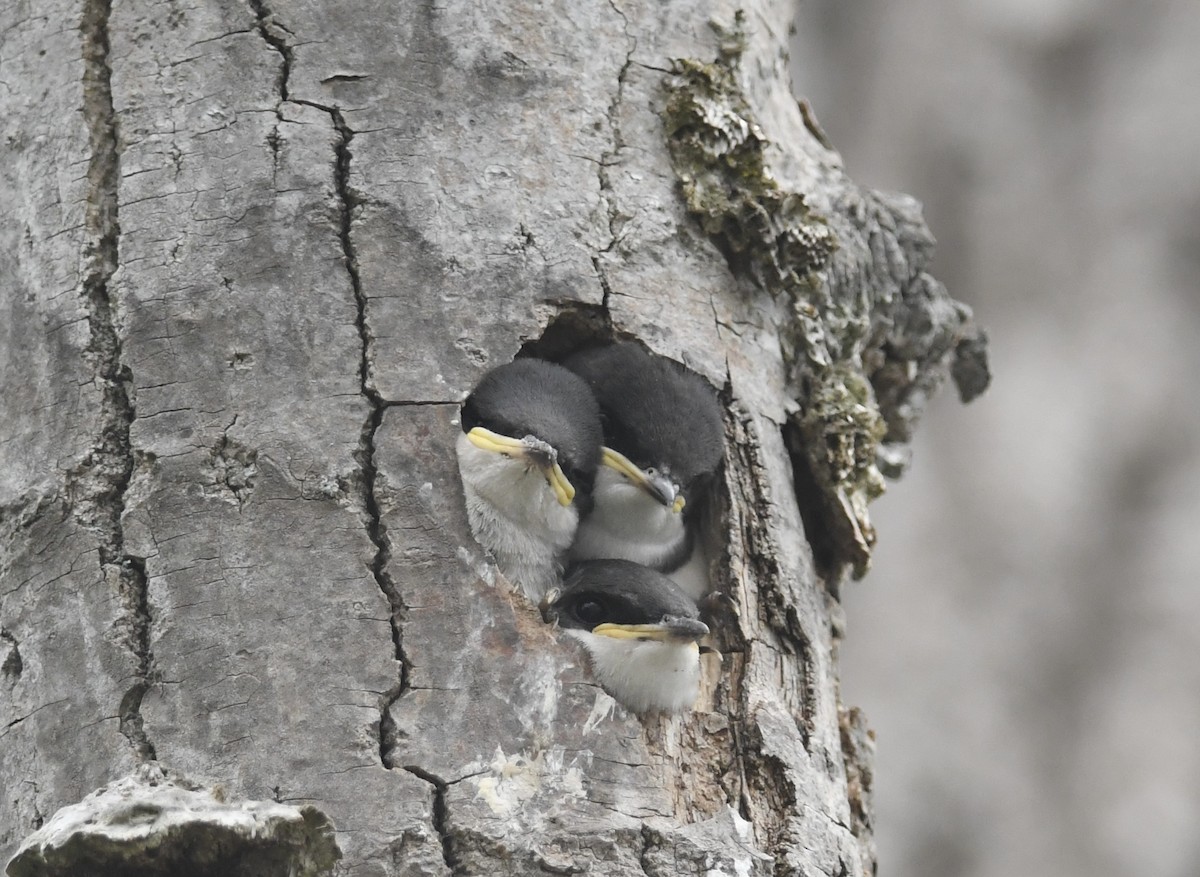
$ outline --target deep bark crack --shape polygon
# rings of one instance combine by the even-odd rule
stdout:
[[[443,860],[452,877],[456,877],[464,873],[454,842],[453,834],[448,824],[449,814],[447,799],[447,792],[451,784],[431,773],[415,765],[406,765],[403,769],[433,786],[432,825],[439,837],[442,849]]]
[[[293,58],[291,45],[283,35],[292,33],[279,22],[263,0],[248,0],[251,9],[255,16],[258,31],[265,42],[278,52],[281,58],[281,68],[278,85],[281,103],[289,100],[289,81]]]
[[[606,323],[611,331],[611,322],[610,302],[612,290],[599,256],[595,256],[591,259],[602,289],[602,300],[601,307]]]
[[[85,268],[82,289],[90,336],[84,355],[92,370],[101,393],[100,434],[90,454],[69,476],[69,492],[73,495],[76,516],[98,536],[98,554],[105,579],[114,585],[123,603],[122,637],[135,661],[135,680],[122,697],[118,712],[121,731],[143,761],[156,760],[155,749],[145,733],[140,707],[153,675],[147,578],[144,559],[127,554],[123,524],[126,496],[134,472],[134,455],[129,435],[136,413],[130,390],[133,375],[122,362],[121,339],[116,326],[109,283],[119,263],[118,183],[120,176],[120,158],[112,93],[108,26],[112,0],[86,0],[80,26],[82,37],[84,113],[89,135],[90,156],[87,174]]]
[[[639,866],[642,873],[648,877],[653,877],[651,869],[651,864],[649,860],[649,852],[652,845],[653,837],[653,832],[644,822],[641,827],[641,848],[639,854]]]
[[[408,660],[404,651],[402,625],[407,609],[387,568],[391,550],[376,493],[378,474],[376,459],[376,438],[387,404],[375,386],[371,371],[373,339],[367,317],[367,299],[363,291],[352,234],[352,212],[358,201],[350,188],[351,152],[350,147],[354,134],[338,108],[317,107],[329,113],[339,136],[335,149],[335,185],[339,202],[340,222],[339,234],[344,260],[356,303],[356,326],[360,339],[360,389],[371,407],[363,427],[358,454],[362,474],[364,507],[368,517],[368,535],[376,550],[371,569],[375,582],[388,601],[394,655],[400,666],[400,679],[386,694],[380,708],[379,735],[380,760],[384,767],[392,768],[390,749],[394,736],[395,727],[389,709],[408,687]]]
[[[281,102],[276,114],[282,119],[282,103],[289,102],[309,106],[328,114],[338,137],[334,147],[334,185],[338,206],[338,236],[356,307],[355,323],[360,342],[359,371],[360,391],[370,405],[355,455],[361,471],[362,498],[368,536],[375,550],[370,566],[373,579],[388,602],[394,656],[400,666],[399,679],[382,697],[378,729],[380,763],[387,768],[393,767],[390,750],[395,738],[395,724],[390,715],[390,708],[408,688],[409,662],[403,648],[402,625],[407,609],[399,592],[387,569],[391,551],[376,493],[378,474],[376,459],[376,436],[386,409],[395,403],[383,399],[374,383],[371,369],[373,340],[367,316],[367,298],[363,291],[352,233],[353,210],[361,201],[351,190],[350,181],[352,154],[350,145],[355,135],[339,108],[290,97],[290,77],[294,56],[288,37],[291,32],[262,0],[247,0],[257,22],[260,35],[280,56],[279,93]],[[268,139],[274,154],[279,154],[278,124]]]
[[[618,164],[619,153],[625,144],[620,125],[620,111],[624,98],[626,78],[633,61],[633,56],[637,43],[636,39],[630,35],[628,18],[613,0],[609,0],[609,5],[622,20],[622,28],[628,43],[625,60],[618,74],[616,92],[606,112],[606,116],[612,139],[611,148],[602,153],[597,165],[597,172],[600,195],[605,203],[608,223],[609,241],[592,259],[603,292],[602,307],[606,321],[611,326],[609,308],[612,289],[603,266],[602,256],[614,250],[620,241],[619,232],[620,214],[615,202],[615,194],[608,168]]]
[[[612,138],[612,146],[602,154],[597,166],[597,172],[601,193],[606,202],[609,232],[609,243],[600,251],[606,253],[612,251],[620,241],[619,231],[620,213],[614,199],[614,187],[608,169],[619,165],[620,152],[626,146],[620,124],[620,115],[628,72],[633,63],[632,57],[636,46],[636,39],[628,36],[626,17],[617,10],[625,24],[627,37],[630,41],[625,60],[618,74],[616,92],[606,112],[609,128]]]
[[[279,97],[275,110],[276,120],[274,126],[266,139],[272,155],[273,165],[272,183],[275,184],[282,141],[279,131],[280,124],[283,120],[282,105],[289,99],[290,75],[293,59],[292,48],[284,34],[290,35],[290,31],[279,22],[263,0],[248,0],[249,6],[255,17],[257,29],[263,40],[280,55],[281,62],[277,82]]]
[[[409,662],[404,650],[402,624],[408,609],[387,569],[391,551],[376,492],[378,473],[376,461],[376,436],[388,403],[379,393],[372,376],[372,356],[373,340],[367,316],[367,298],[363,292],[352,234],[353,209],[360,202],[351,190],[350,181],[352,154],[350,147],[354,135],[340,110],[303,101],[297,101],[328,113],[339,136],[335,149],[335,185],[339,206],[339,238],[356,305],[356,326],[361,343],[359,368],[360,390],[371,406],[362,430],[357,457],[362,472],[363,502],[367,518],[367,533],[375,549],[370,569],[377,586],[388,601],[394,656],[400,666],[399,680],[386,692],[380,707],[379,732],[379,753],[381,764],[389,769],[393,766],[390,749],[395,737],[395,725],[390,715],[390,708],[408,688]]]

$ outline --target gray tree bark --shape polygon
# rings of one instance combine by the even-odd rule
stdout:
[[[870,733],[837,694],[838,585],[845,571],[865,572],[873,539],[865,505],[899,469],[920,407],[951,366],[966,398],[987,383],[981,335],[925,268],[933,247],[915,201],[857,189],[787,84],[788,3],[658,0],[547,4],[328,2],[272,7],[263,1],[49,0],[0,10],[3,147],[0,282],[3,286],[0,568],[0,853],[6,860],[32,832],[11,873],[70,873],[102,848],[49,816],[106,785],[86,806],[125,826],[173,815],[228,832],[152,838],[127,859],[148,874],[176,855],[232,873],[463,874],[872,874]],[[633,336],[712,379],[728,408],[726,477],[706,535],[720,594],[711,609],[724,657],[709,660],[699,709],[674,720],[628,716],[592,683],[584,660],[507,587],[467,530],[452,449],[458,401],[486,369],[529,350],[553,357],[581,340]],[[135,820],[126,803],[151,800]]]

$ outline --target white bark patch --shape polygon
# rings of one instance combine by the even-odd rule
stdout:
[[[560,748],[532,756],[522,753],[507,756],[498,745],[488,774],[470,778],[476,787],[476,798],[485,802],[495,815],[507,819],[518,816],[526,803],[531,801],[541,790],[552,791],[561,796],[583,797],[584,793],[583,776],[576,764],[564,768],[564,753]]]
[[[597,690],[593,706],[584,724],[583,732],[585,736],[594,732],[601,723],[612,717],[617,703],[612,697],[602,690]]]
[[[299,808],[271,801],[226,802],[219,787],[205,789],[177,778],[169,778],[158,766],[144,766],[134,774],[94,792],[79,803],[62,808],[38,831],[26,839],[6,868],[10,877],[67,877],[72,874],[134,872],[144,875],[169,875],[186,868],[245,877],[252,873],[286,873],[306,877],[328,874],[341,855],[335,842],[333,828],[324,815],[312,807]]]

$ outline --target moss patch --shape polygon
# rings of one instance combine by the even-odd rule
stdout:
[[[860,578],[868,569],[876,535],[867,512],[867,504],[885,491],[885,483],[877,465],[877,450],[888,428],[875,402],[870,383],[855,368],[839,363],[820,373],[808,396],[807,405],[793,418],[799,429],[814,481],[825,500],[827,521],[838,560],[849,563],[855,576]]]
[[[810,282],[810,274],[827,264],[836,244],[823,219],[809,210],[802,193],[785,189],[773,178],[765,162],[766,140],[740,88],[737,71],[744,45],[740,30],[733,31],[717,59],[710,63],[678,58],[667,84],[669,95],[664,113],[671,156],[688,208],[726,256],[735,272],[750,274],[759,285],[775,293],[801,294]]]
[[[884,483],[875,459],[886,429],[869,381],[863,377],[859,353],[870,324],[869,305],[848,310],[822,293],[819,272],[829,265],[838,245],[826,219],[810,209],[803,192],[785,187],[772,175],[766,156],[770,144],[754,116],[740,81],[740,61],[746,45],[741,14],[731,29],[718,31],[723,40],[717,58],[710,62],[678,58],[666,83],[668,95],[664,113],[670,155],[689,211],[724,254],[734,273],[746,275],[770,294],[791,299],[794,322],[780,327],[785,359],[800,379],[794,382],[799,409],[793,418],[802,446],[793,450],[810,470],[828,546],[832,577],[848,562],[857,578],[866,572],[875,538],[867,513],[867,503],[883,492]]]

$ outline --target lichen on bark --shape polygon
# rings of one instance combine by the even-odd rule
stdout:
[[[965,402],[982,392],[988,382],[985,336],[972,323],[970,310],[949,297],[944,287],[923,270],[934,243],[912,199],[862,190],[846,179],[835,159],[824,164],[825,177],[797,180],[772,164],[778,150],[759,124],[742,77],[741,58],[747,47],[746,21],[739,10],[731,27],[712,24],[720,42],[713,61],[677,58],[667,79],[663,116],[670,155],[687,208],[725,257],[731,271],[783,303],[777,327],[794,404],[784,430],[795,467],[808,538],[828,580],[835,583],[847,566],[858,579],[868,571],[875,535],[866,506],[885,491],[884,475],[898,478],[907,463],[907,443],[926,399],[950,371]],[[828,214],[816,210],[806,188],[831,187],[842,190]],[[822,152],[828,148],[805,119]]]
[[[725,33],[719,57],[710,63],[689,59],[676,59],[665,111],[669,149],[688,207],[707,233],[713,237],[733,268],[748,272],[761,287],[783,294],[807,284],[811,273],[826,264],[836,243],[825,223],[809,209],[802,193],[784,188],[771,174],[764,155],[768,141],[754,117],[738,82],[737,66],[745,45],[740,29]]]

